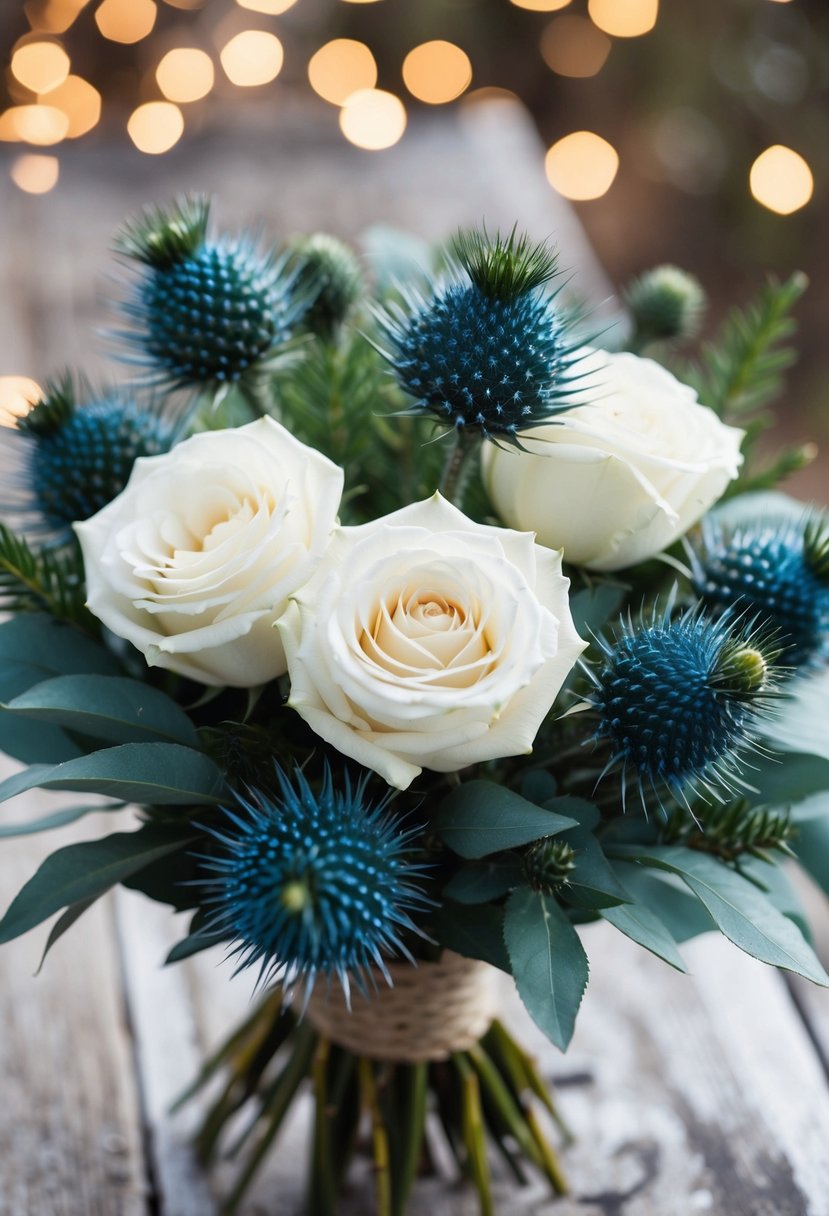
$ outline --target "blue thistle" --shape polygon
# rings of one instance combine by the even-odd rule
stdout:
[[[607,740],[613,752],[604,772],[621,766],[623,787],[628,776],[636,777],[644,805],[646,787],[658,794],[661,786],[687,805],[687,794],[702,787],[718,797],[717,786],[733,793],[733,784],[743,785],[738,775],[745,749],[756,749],[752,730],[775,689],[768,668],[776,654],[757,630],[739,624],[731,615],[713,619],[694,608],[672,621],[668,613],[638,626],[623,622],[615,641],[599,640],[604,659],[599,669],[587,669],[594,686],[588,701],[600,716],[594,738]]]
[[[174,443],[177,430],[160,409],[151,403],[146,406],[117,390],[95,393],[85,384],[81,389],[84,401],[68,376],[48,384],[43,396],[24,417],[19,418],[6,455],[16,462],[6,481],[12,495],[2,505],[2,514],[15,515],[23,531],[51,533],[56,538],[68,535],[72,524],[96,514],[124,489],[137,458],[157,455],[168,450]]]
[[[342,790],[335,790],[330,769],[326,766],[320,793],[314,793],[299,769],[292,782],[278,767],[276,773],[281,797],[274,798],[258,790],[238,799],[239,810],[226,810],[227,824],[211,832],[219,843],[219,853],[205,862],[215,877],[208,881],[211,931],[224,934],[236,943],[230,953],[238,958],[240,970],[259,963],[261,982],[305,980],[311,986],[318,973],[339,978],[347,995],[351,976],[363,987],[372,965],[387,975],[384,956],[396,952],[411,957],[400,934],[418,931],[409,914],[429,904],[418,885],[425,869],[411,860],[416,829],[401,831],[397,819],[387,812],[387,799],[372,807],[365,804],[366,776],[354,786],[346,776]]]
[[[485,438],[514,442],[521,431],[550,419],[571,406],[572,368],[579,357],[565,318],[555,306],[555,298],[541,290],[557,274],[557,257],[544,245],[535,245],[514,230],[508,238],[489,238],[484,231],[458,235],[451,249],[451,266],[455,279],[429,299],[410,293],[400,304],[391,304],[378,320],[389,347],[381,352],[391,365],[402,388],[415,399],[411,414],[430,414],[449,426],[475,429]]]
[[[820,519],[808,517],[801,519],[770,517],[727,531],[708,520],[703,532],[703,544],[699,552],[689,551],[694,589],[702,601],[714,612],[734,605],[748,609],[777,634],[784,664],[794,669],[813,666],[829,655],[829,527]]]
[[[287,269],[287,258],[260,252],[249,238],[208,238],[209,202],[199,198],[182,200],[168,209],[153,208],[126,226],[116,240],[116,250],[139,264],[143,270],[122,310],[133,328],[120,334],[134,348],[136,361],[150,366],[157,378],[182,386],[210,384],[218,386],[239,381],[254,369],[261,368],[290,337],[308,301],[294,289],[293,276]]]

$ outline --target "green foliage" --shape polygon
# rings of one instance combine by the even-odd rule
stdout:
[[[444,898],[440,906],[430,918],[429,927],[431,934],[442,946],[466,957],[484,961],[509,974],[511,969],[504,941],[504,907],[487,904],[472,907]]]
[[[687,812],[677,811],[671,816],[665,829],[665,839],[671,843],[679,843],[687,848],[710,853],[726,861],[738,861],[745,853],[770,863],[769,851],[776,851],[791,855],[790,843],[794,832],[790,811],[752,805],[746,798],[732,803],[697,804],[694,808],[695,821],[689,821]]]
[[[158,858],[179,850],[195,837],[190,827],[149,824],[132,833],[113,833],[99,840],[70,845],[51,854],[15,898],[0,923],[0,943],[11,941],[43,922],[60,909],[96,899],[112,887]]]
[[[554,898],[524,888],[514,892],[507,901],[504,925],[504,935],[512,971],[520,997],[536,1024],[561,1050],[565,1050],[572,1036],[576,1017],[588,980],[588,962],[576,930]]]
[[[482,904],[498,899],[526,881],[525,866],[516,854],[507,853],[482,860],[471,862],[457,870],[443,889],[443,896],[459,903],[470,905]]]
[[[204,242],[208,226],[210,206],[209,200],[202,196],[194,195],[181,198],[168,207],[154,206],[146,208],[139,216],[125,223],[114,242],[115,252],[158,269],[166,268],[193,255]]]
[[[85,607],[85,588],[83,562],[80,550],[75,542],[65,547],[35,551],[24,538],[15,535],[6,525],[0,523],[0,610],[9,612],[32,611],[47,611],[54,619],[72,622],[93,633],[99,629],[98,623]]]
[[[694,336],[699,329],[707,302],[703,288],[694,276],[674,265],[662,265],[653,268],[632,281],[625,290],[624,297],[633,321],[633,330],[628,346],[629,350],[639,354],[651,344],[682,341]]]
[[[448,252],[464,269],[475,286],[484,296],[495,299],[508,300],[544,286],[558,273],[558,253],[545,242],[537,243],[515,226],[506,237],[497,232],[491,238],[484,227],[458,232],[449,244]]]
[[[581,827],[563,834],[562,840],[569,844],[575,852],[574,864],[569,874],[567,884],[561,888],[560,898],[574,907],[592,910],[598,910],[629,902],[630,898],[616,876],[597,839],[589,829]]]
[[[444,799],[433,821],[433,827],[445,844],[462,857],[469,859],[477,859],[508,849],[515,848],[578,826],[578,822],[567,814],[569,799],[554,799],[544,808],[536,806],[504,786],[484,780],[475,780],[461,784]]]
[[[28,413],[17,419],[17,430],[40,437],[47,436],[59,430],[69,421],[76,409],[76,394],[71,374],[67,373],[47,383],[44,393],[33,405]]]
[[[667,929],[651,909],[643,904],[632,902],[603,908],[600,912],[601,916],[626,936],[668,963],[679,971],[686,971],[685,965],[676,947],[676,942]]]

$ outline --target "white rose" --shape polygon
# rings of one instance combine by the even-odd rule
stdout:
[[[423,768],[450,772],[479,761],[529,753],[538,729],[584,645],[576,633],[568,605],[568,580],[561,575],[561,555],[536,545],[531,534],[475,524],[437,494],[364,526],[337,528],[315,577],[299,591],[278,626],[283,638],[291,681],[290,703],[317,734],[345,755],[381,774],[390,785],[405,789]]]
[[[634,565],[665,549],[702,517],[740,470],[742,430],[724,425],[712,411],[698,402],[695,392],[654,361],[629,354],[612,354],[598,350],[588,352],[579,366],[588,387],[580,392],[580,403],[560,416],[560,420],[520,432],[521,449],[484,445],[483,476],[489,496],[502,519],[512,527],[534,530],[543,544],[563,549],[565,560],[600,571],[614,571]]]
[[[113,633],[137,646],[150,664],[170,669],[202,683],[252,687],[286,672],[283,644],[272,627],[292,595],[313,574],[335,524],[343,483],[343,472],[320,453],[302,444],[273,419],[263,418],[241,428],[196,434],[161,456],[137,459],[125,491],[92,518],[75,526],[83,550],[89,608]]]

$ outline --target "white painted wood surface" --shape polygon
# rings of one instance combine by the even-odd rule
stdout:
[[[593,973],[573,1048],[564,1058],[548,1046],[510,995],[508,1021],[532,1043],[578,1138],[564,1155],[573,1195],[552,1203],[541,1189],[500,1188],[501,1212],[521,1216],[829,1216],[829,995],[787,982],[717,938],[701,939],[685,949],[694,977],[682,977],[601,924],[583,931]],[[101,283],[111,234],[126,212],[189,188],[214,192],[227,226],[255,218],[284,233],[321,227],[353,238],[365,225],[383,221],[433,239],[484,217],[492,227],[521,221],[537,236],[558,235],[565,264],[580,270],[584,294],[595,301],[611,294],[573,215],[548,192],[536,136],[520,111],[501,104],[415,124],[400,147],[380,157],[355,151],[338,139],[331,111],[284,113],[278,122],[186,145],[158,161],[103,146],[73,149],[59,192],[41,199],[24,198],[6,183],[0,156],[0,372],[41,376],[70,364],[104,368],[92,334],[101,321]],[[183,929],[167,910],[129,891],[98,904],[56,948],[40,977],[33,979],[46,931],[0,949],[0,1216],[215,1216],[222,1179],[201,1176],[188,1146],[195,1110],[172,1117],[168,1109],[207,1053],[244,1013],[250,991],[213,952],[165,970],[160,963]],[[299,1216],[304,1179],[305,1108],[300,1107],[242,1210],[244,1216]],[[102,833],[100,823],[90,818],[57,834],[0,844],[0,898],[4,905],[51,847]],[[432,1179],[418,1184],[414,1216],[473,1216],[478,1208],[467,1192]],[[364,1216],[369,1209],[369,1173],[363,1169],[344,1203],[343,1216]],[[10,818],[35,814],[48,797],[35,793],[2,810]]]

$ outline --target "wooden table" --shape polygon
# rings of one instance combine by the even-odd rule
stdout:
[[[574,1044],[564,1058],[544,1042],[508,993],[509,1017],[534,1045],[578,1139],[564,1154],[572,1196],[552,1203],[540,1188],[521,1194],[502,1186],[502,1212],[543,1216],[829,1216],[829,997],[755,963],[719,938],[701,938],[684,950],[694,975],[680,976],[602,924],[583,932],[593,974]],[[519,108],[499,102],[416,123],[398,148],[378,157],[351,149],[337,137],[332,112],[288,111],[264,126],[254,114],[244,127],[184,147],[157,161],[106,144],[74,149],[57,192],[40,200],[24,197],[1,177],[0,372],[41,376],[70,364],[103,368],[94,340],[110,236],[126,212],[188,188],[215,192],[228,225],[257,217],[284,233],[321,227],[349,237],[381,220],[434,239],[484,216],[492,227],[520,222],[540,237],[553,232],[592,300],[611,295],[576,220],[545,186],[537,137]],[[94,906],[33,979],[45,933],[33,934],[0,951],[0,1216],[214,1216],[214,1184],[198,1173],[187,1147],[193,1112],[172,1120],[167,1108],[246,1005],[250,988],[213,954],[164,970],[160,961],[183,929],[165,909],[129,892]],[[273,1159],[242,1209],[244,1216],[294,1216],[302,1210],[304,1106],[283,1133]],[[112,829],[111,820],[1,844],[0,901],[5,904],[50,848]],[[419,1183],[414,1212],[436,1216],[472,1216],[477,1206],[466,1191],[433,1181]],[[34,794],[2,808],[5,820],[26,818],[60,797]],[[369,1211],[366,1174],[356,1179],[345,1212],[360,1216]]]

